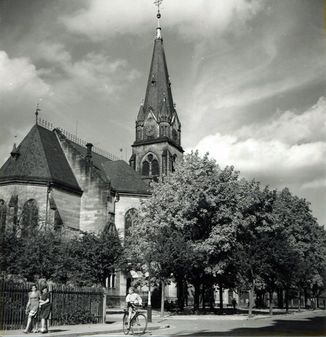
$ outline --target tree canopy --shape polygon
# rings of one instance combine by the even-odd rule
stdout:
[[[194,307],[198,310],[200,293],[205,294],[204,288],[216,285],[222,290],[226,288],[238,288],[253,291],[259,288],[271,294],[279,288],[318,289],[323,286],[322,274],[325,269],[325,230],[317,224],[311,213],[310,205],[306,200],[293,196],[287,188],[280,192],[263,186],[259,182],[239,177],[239,173],[232,167],[220,168],[217,163],[206,155],[202,158],[196,152],[184,156],[183,161],[177,165],[175,172],[163,180],[152,185],[152,197],[142,202],[137,219],[126,241],[126,246],[131,258],[137,257],[135,266],[152,266],[152,274],[159,279],[173,279],[178,284],[181,307],[183,299],[182,284],[187,283],[194,287]]]

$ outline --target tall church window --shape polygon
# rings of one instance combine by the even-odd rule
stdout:
[[[56,208],[54,211],[54,230],[58,232],[61,232],[63,227],[63,221],[58,210]]]
[[[152,175],[154,176],[158,176],[159,174],[159,165],[158,160],[154,159],[152,162]]]
[[[136,140],[141,140],[142,138],[142,132],[141,128],[137,128],[136,135]]]
[[[21,216],[21,221],[22,235],[30,235],[37,229],[38,225],[39,216],[38,212],[38,208],[36,200],[32,199],[30,199],[24,204]]]
[[[3,236],[3,235],[5,231],[6,222],[7,208],[4,200],[2,199],[0,199],[0,235],[2,240]]]
[[[152,155],[154,154],[148,154],[143,161],[142,166],[142,175],[145,176],[158,176],[160,172],[159,167],[159,163],[157,159]]]
[[[142,165],[142,175],[145,176],[149,176],[150,174],[150,165],[148,161],[144,161]]]
[[[125,215],[125,237],[129,235],[131,229],[136,219],[137,215],[137,210],[134,208],[132,208],[127,211]]]
[[[173,173],[175,170],[175,166],[177,158],[177,156],[175,153],[172,157],[172,169],[171,167],[172,171]]]
[[[178,140],[178,133],[174,128],[172,132],[172,137],[175,143],[176,142],[177,144]]]

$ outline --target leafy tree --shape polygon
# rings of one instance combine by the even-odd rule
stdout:
[[[322,274],[325,269],[326,254],[325,253],[325,230],[319,226],[316,220],[312,215],[309,203],[304,199],[293,196],[289,190],[286,188],[279,193],[276,204],[275,211],[278,221],[284,229],[284,232],[287,238],[287,248],[291,253],[285,264],[286,266],[280,275],[287,293],[289,288],[294,287],[298,290],[298,297],[301,298],[301,294],[304,293],[306,299],[309,291],[322,287]],[[286,305],[288,306],[286,297]]]
[[[85,233],[79,238],[73,239],[66,243],[65,249],[67,252],[70,259],[69,268],[65,268],[67,271],[67,279],[79,285],[83,285],[87,286],[95,284],[100,284],[104,287],[107,276],[112,273],[113,269],[118,268],[123,261],[123,248],[121,244],[120,239],[116,231],[106,227],[103,232],[97,235],[93,233]]]
[[[64,238],[59,233],[47,229],[43,229],[34,233],[33,238],[24,236],[18,237],[13,233],[7,233],[5,240],[5,247],[4,252],[6,256],[6,264],[4,270],[8,273],[21,275],[29,280],[34,280],[35,277],[49,279],[62,283],[72,282],[78,285],[87,285],[100,284],[105,286],[106,277],[111,273],[113,268],[117,268],[122,260],[122,255],[123,251],[118,234],[114,231],[106,229],[98,235],[91,233],[86,233],[81,237],[75,237],[70,239]]]
[[[185,156],[181,164],[177,165],[175,172],[161,182],[153,184],[152,197],[144,202],[139,212],[139,220],[131,230],[129,250],[133,256],[137,256],[147,265],[149,260],[159,267],[154,272],[158,278],[166,278],[173,274],[175,280],[180,287],[186,280],[194,286],[194,307],[196,311],[199,307],[200,289],[209,274],[216,276],[223,273],[221,260],[232,247],[229,242],[228,236],[232,235],[232,224],[234,220],[234,213],[231,207],[236,208],[236,198],[234,198],[234,191],[238,178],[238,174],[231,166],[221,170],[214,160],[210,160],[207,155],[202,158],[196,152]],[[219,250],[219,256],[216,250],[216,246],[223,243],[223,253]],[[213,259],[216,264],[220,264],[218,268],[210,268]],[[218,225],[223,229],[215,230]],[[179,305],[183,307],[182,298]],[[218,239],[217,244],[214,239]]]
[[[241,213],[241,218],[238,223],[236,238],[237,243],[236,248],[236,256],[239,284],[248,289],[249,289],[249,316],[252,316],[253,300],[254,290],[258,282],[261,283],[262,275],[266,275],[265,280],[269,287],[270,297],[275,289],[276,274],[272,266],[269,253],[273,256],[273,252],[275,237],[275,232],[277,225],[272,213],[273,205],[275,198],[275,191],[270,191],[267,187],[262,190],[259,183],[254,180],[250,181],[241,180],[241,188],[239,204],[239,210]]]

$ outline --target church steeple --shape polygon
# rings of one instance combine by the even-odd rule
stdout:
[[[155,3],[158,7],[157,17],[158,21],[151,63],[144,100],[141,105],[138,114],[136,122],[136,139],[133,145],[133,154],[130,160],[130,165],[138,171],[146,178],[164,175],[173,170],[173,164],[177,157],[181,157],[183,150],[181,146],[181,126],[174,104],[164,48],[160,22],[161,15],[159,6],[163,0],[156,0]],[[146,159],[149,154],[149,160]]]

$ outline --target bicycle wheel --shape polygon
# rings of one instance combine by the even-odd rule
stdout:
[[[141,313],[138,313],[131,321],[131,329],[133,334],[137,335],[144,334],[146,330],[147,326],[147,319],[145,315]]]
[[[130,328],[129,329],[128,317],[128,313],[125,313],[123,317],[123,332],[125,335],[129,334]]]

